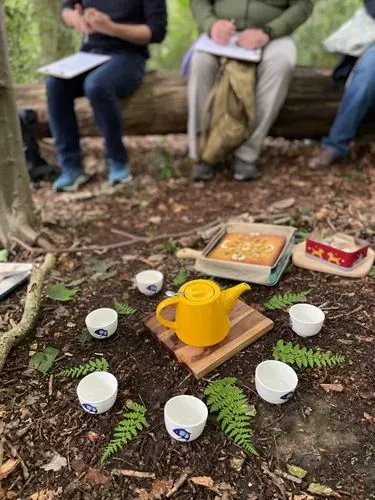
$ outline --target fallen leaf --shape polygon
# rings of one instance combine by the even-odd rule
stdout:
[[[155,267],[160,263],[158,262],[152,262],[145,258],[141,256],[142,257],[138,257],[138,260],[142,262],[151,267]]]
[[[161,261],[165,258],[165,255],[161,254],[154,254],[148,257],[148,261],[151,262],[155,263],[155,262],[159,263]]]
[[[136,255],[126,254],[122,256],[122,260],[124,263],[132,261],[137,259],[137,256]]]
[[[371,423],[375,424],[375,416],[371,416],[371,415],[365,412],[363,415],[364,416],[364,420],[369,421]]]
[[[197,477],[194,477],[190,478],[190,481],[197,485],[198,485],[209,488],[213,488],[215,483],[214,482],[212,478],[208,476],[201,476]]]
[[[80,290],[75,288],[69,289],[62,283],[58,283],[47,288],[46,292],[46,296],[52,300],[64,302],[71,301]]]
[[[103,486],[107,485],[110,480],[110,477],[102,473],[98,469],[90,468],[84,477],[85,482],[86,482],[91,485],[103,485]]]
[[[67,459],[59,454],[59,453],[55,452],[50,462],[40,467],[46,471],[50,471],[51,470],[55,472],[59,472],[62,468],[67,466]]]
[[[51,368],[59,352],[59,350],[53,347],[48,347],[43,351],[39,352],[32,356],[29,362],[29,367],[35,369],[44,374]]]
[[[29,497],[28,496],[29,500],[54,500],[54,499],[59,497],[62,491],[61,487],[56,491],[52,490],[44,489],[36,493],[35,493]]]
[[[271,209],[269,210],[281,210],[286,209],[292,207],[295,203],[295,198],[288,198],[286,199],[280,200],[272,203],[269,208]]]
[[[316,495],[320,495],[324,497],[330,497],[341,498],[341,495],[329,487],[322,485],[318,483],[311,483],[308,488],[308,492]]]
[[[287,467],[288,473],[298,478],[299,478],[303,479],[308,473],[309,472],[300,467],[288,464],[287,463]]]
[[[97,273],[91,276],[90,279],[93,281],[99,281],[101,282],[106,281],[116,276],[117,276],[117,271],[109,271],[111,272],[101,273]]]
[[[9,459],[0,466],[0,480],[4,479],[13,472],[21,460],[17,459]]]
[[[79,474],[83,472],[87,467],[87,466],[83,460],[75,459],[74,458],[71,462],[71,467],[75,472]]]
[[[344,389],[343,385],[339,383],[337,384],[320,384],[321,387],[327,392],[342,392]]]
[[[174,213],[177,214],[178,214],[185,210],[189,210],[189,207],[183,204],[175,203],[174,203],[172,208]]]
[[[92,431],[90,431],[87,433],[87,437],[89,441],[94,442],[95,442],[100,439],[100,435]]]
[[[160,216],[153,216],[148,219],[150,223],[155,224],[160,224],[160,223],[162,219]]]
[[[240,472],[242,469],[244,462],[244,458],[238,458],[234,457],[230,460],[230,464],[232,468],[238,472]]]
[[[122,281],[132,281],[133,279],[133,275],[129,273],[126,273],[122,275],[121,274],[120,279]]]
[[[293,500],[314,500],[314,497],[306,493],[302,493],[298,495],[293,495]]]
[[[135,490],[139,495],[137,500],[159,500],[163,498],[173,486],[174,480],[156,480],[153,484],[151,492],[147,492],[147,490],[143,489],[139,489]]]
[[[22,421],[23,420],[27,420],[25,419],[29,418],[30,414],[30,410],[28,408],[24,408],[22,406],[19,410],[19,411],[21,414]]]
[[[319,221],[323,221],[324,220],[330,215],[330,211],[326,208],[322,208],[315,214],[315,218]]]
[[[9,253],[6,249],[2,249],[1,251],[0,249],[0,262],[7,262],[9,254]]]
[[[77,262],[74,260],[70,259],[66,256],[63,256],[59,258],[58,263],[59,268],[70,271],[75,269],[77,265]]]

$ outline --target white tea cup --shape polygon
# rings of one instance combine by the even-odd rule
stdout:
[[[267,402],[273,404],[282,404],[291,399],[298,384],[298,378],[296,372],[289,365],[279,361],[273,360],[266,360],[258,365],[255,372],[255,381],[256,389],[260,397]]]
[[[164,276],[160,271],[152,270],[146,270],[148,271],[143,271],[139,273],[135,276],[135,283],[139,291],[143,294],[149,296],[155,295],[161,291],[163,284]]]
[[[94,372],[83,378],[79,383],[77,387],[77,392],[78,398],[83,409],[90,414],[100,414],[109,410],[114,404],[117,398],[118,384],[116,377],[110,373],[106,372]]]
[[[87,328],[89,332],[94,338],[103,340],[109,337],[115,333],[117,329],[118,323],[118,313],[114,309],[108,308],[101,308],[95,310],[88,314],[85,321]]]
[[[167,402],[164,408],[164,414],[165,426],[170,436],[176,440],[182,442],[189,442],[198,438],[202,433],[205,427],[208,415],[208,409],[204,402],[194,396],[186,395],[181,395],[172,398]]]
[[[293,331],[298,335],[302,337],[308,337],[313,336],[319,333],[323,326],[325,318],[324,312],[318,307],[308,304],[295,304],[289,309],[290,325]]]

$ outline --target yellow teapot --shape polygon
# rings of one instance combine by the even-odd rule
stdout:
[[[228,315],[236,301],[243,292],[250,290],[250,285],[243,283],[222,292],[220,288],[214,281],[200,279],[185,283],[179,290],[176,296],[166,299],[159,304],[156,312],[157,320],[164,326],[175,331],[180,340],[188,345],[199,347],[209,347],[223,341],[230,331],[230,323]],[[172,305],[176,305],[175,321],[170,321],[164,318],[162,313],[165,308]]]

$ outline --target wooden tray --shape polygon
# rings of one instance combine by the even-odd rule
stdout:
[[[360,278],[368,275],[374,262],[375,256],[375,252],[369,247],[367,257],[355,268],[347,271],[336,268],[330,264],[322,260],[313,259],[306,254],[305,250],[306,246],[306,242],[302,242],[294,247],[293,254],[293,263],[298,267],[310,270],[327,273],[349,278]]]
[[[161,344],[181,363],[185,365],[192,372],[196,379],[199,379],[206,375],[262,336],[273,328],[273,321],[269,319],[242,301],[238,300],[230,313],[231,327],[230,333],[226,339],[220,343],[214,346],[206,348],[196,347],[189,346],[180,341],[175,332],[161,325],[157,320],[155,314],[150,315],[145,319],[144,324],[152,333]],[[166,319],[173,320],[175,312],[175,306],[168,306],[163,313]]]

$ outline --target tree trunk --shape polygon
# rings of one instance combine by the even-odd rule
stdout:
[[[341,98],[342,90],[332,85],[330,78],[330,71],[310,68],[297,68],[292,82],[287,100],[274,126],[271,131],[271,135],[292,139],[311,138],[318,139],[328,134],[329,129],[334,119]],[[187,121],[187,106],[186,83],[184,79],[175,73],[154,74],[147,76],[139,90],[123,103],[123,112],[125,123],[125,134],[130,135],[185,133]],[[43,85],[22,85],[17,88],[17,101],[19,106],[34,108],[38,112],[39,123],[35,131],[39,137],[45,137],[50,134],[49,130],[45,96],[45,89]],[[80,128],[81,136],[97,136],[99,132],[95,124],[92,111],[87,100],[83,98],[78,100],[76,106]],[[360,134],[373,133],[374,113],[371,113],[361,128]]]
[[[61,21],[60,14],[61,0],[34,0],[33,4],[38,25],[41,42],[42,55],[41,64],[46,64],[63,57],[76,51],[78,47],[79,39],[79,35],[76,36],[72,31],[65,27]]]
[[[0,1],[0,150],[1,154],[0,159],[0,246],[9,247],[12,236],[16,236],[26,241],[33,242],[37,239],[36,226],[36,219],[34,214],[28,175],[26,167],[16,106],[14,90],[11,79],[3,7]]]

